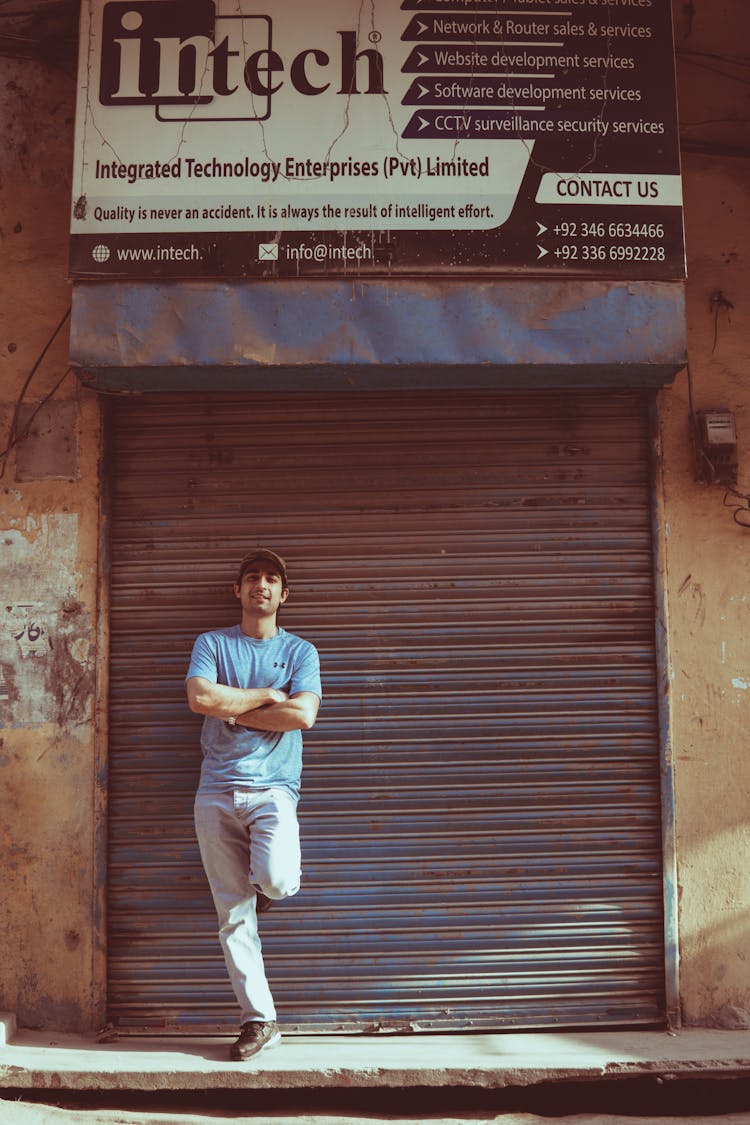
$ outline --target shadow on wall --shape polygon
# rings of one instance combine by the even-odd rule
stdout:
[[[724,835],[720,842],[713,836],[711,844],[714,849],[728,849],[729,861],[720,866],[718,852],[712,865],[705,864],[708,874],[700,875],[702,865],[689,861],[683,864],[681,891],[690,886],[690,893],[681,893],[680,990],[683,1023],[688,1026],[701,1026],[731,1030],[750,1029],[750,906],[742,906],[740,897],[748,898],[747,864],[743,862],[743,849],[737,840],[732,846]],[[744,827],[735,831],[741,835],[746,849],[748,832]],[[718,870],[724,871],[725,880],[717,880],[714,873]],[[711,916],[720,919],[712,925],[705,921]]]

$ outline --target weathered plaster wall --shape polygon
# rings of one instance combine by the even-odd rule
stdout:
[[[94,890],[95,680],[97,661],[98,481],[99,405],[67,372],[67,325],[63,327],[25,393],[24,402],[35,407],[62,378],[58,391],[32,424],[31,437],[0,462],[0,896],[5,907],[0,914],[0,1008],[15,1012],[21,1025],[76,1029],[91,1028],[98,1018],[94,968],[97,901]],[[59,72],[29,62],[0,60],[0,108],[6,143],[0,151],[0,423],[0,450],[5,450],[16,405],[27,376],[71,301],[66,266],[74,82]]]
[[[695,483],[689,432],[689,390],[686,372],[661,397],[670,637],[673,681],[672,738],[676,764],[676,803],[681,945],[681,995],[686,1022],[750,1027],[750,640],[750,529],[737,526],[720,486]],[[695,409],[725,408],[735,412],[739,439],[739,490],[750,494],[750,160],[692,156],[683,161],[689,270],[688,295],[689,351]]]

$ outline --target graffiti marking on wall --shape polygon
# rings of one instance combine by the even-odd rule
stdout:
[[[42,656],[47,646],[45,642],[47,631],[40,622],[40,608],[32,604],[22,604],[7,607],[11,620],[10,629],[12,639],[17,642],[20,653],[23,658]]]
[[[7,529],[4,534],[4,603],[0,605],[0,721],[17,728],[48,723],[67,728],[89,721],[93,699],[94,665],[91,655],[91,621],[77,599],[78,516],[71,513],[58,513],[25,520]]]

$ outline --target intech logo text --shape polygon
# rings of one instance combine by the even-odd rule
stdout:
[[[383,57],[376,46],[360,47],[355,30],[335,30],[331,42],[304,48],[288,58],[274,47],[273,19],[268,15],[221,15],[212,0],[114,0],[104,6],[99,99],[104,106],[154,106],[157,121],[264,121],[271,117],[273,96],[287,83],[301,96],[314,98],[332,89],[339,96],[385,94]],[[370,43],[378,43],[380,35],[371,31]]]

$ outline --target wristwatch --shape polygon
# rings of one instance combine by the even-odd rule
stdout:
[[[233,727],[236,726],[238,716],[234,715],[225,720],[227,724]]]

